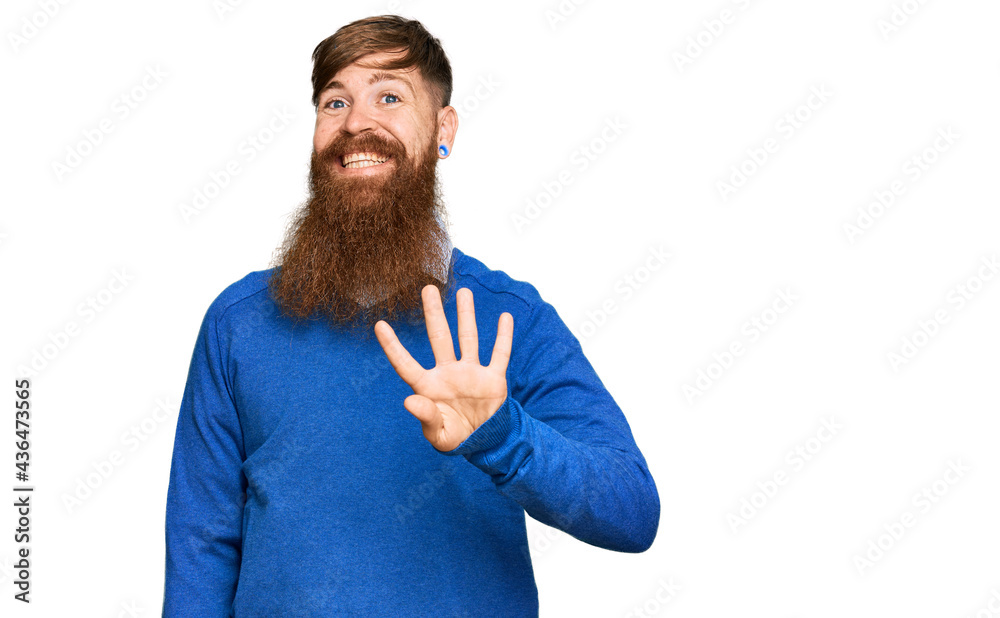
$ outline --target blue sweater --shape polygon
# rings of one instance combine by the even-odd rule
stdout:
[[[280,316],[266,289],[269,270],[253,272],[225,289],[208,308],[196,340],[177,422],[166,507],[166,555],[163,615],[203,618],[229,616],[538,616],[538,602],[523,513],[595,546],[622,552],[645,552],[656,535],[660,510],[657,489],[624,416],[556,311],[530,284],[516,280],[453,248],[451,261],[456,283],[442,299],[452,334],[457,333],[455,293],[462,286],[473,291],[481,350],[493,350],[499,315],[506,310],[514,317],[514,334],[507,372],[508,396],[500,409],[451,452],[438,452],[423,436],[419,422],[402,405],[412,391],[394,371],[374,335],[333,329],[322,320],[296,325]],[[425,369],[435,365],[424,324],[391,324],[402,344]]]

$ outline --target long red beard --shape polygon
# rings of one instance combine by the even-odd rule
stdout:
[[[421,289],[428,284],[436,285],[445,299],[452,280],[447,220],[436,177],[436,149],[427,150],[418,166],[399,144],[365,132],[356,138],[342,134],[319,154],[312,152],[310,170],[310,198],[298,211],[272,261],[276,268],[268,284],[271,295],[284,316],[296,321],[324,318],[333,326],[364,326],[369,332],[377,320],[422,322]],[[334,172],[332,166],[340,166],[340,153],[351,151],[372,151],[390,155],[390,160],[382,165],[397,166],[383,174],[348,176]]]

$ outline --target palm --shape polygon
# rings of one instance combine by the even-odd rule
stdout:
[[[466,287],[457,292],[459,341],[462,359],[455,359],[452,336],[445,317],[438,290],[435,286],[429,285],[422,290],[425,320],[436,366],[428,370],[423,368],[404,348],[389,325],[381,320],[375,325],[375,333],[388,359],[401,378],[415,391],[404,400],[404,407],[421,422],[424,436],[437,450],[446,451],[454,449],[491,416],[502,405],[507,395],[506,368],[509,360],[513,329],[512,316],[505,312],[500,316],[496,340],[490,364],[482,367],[478,355],[478,340],[472,294]]]

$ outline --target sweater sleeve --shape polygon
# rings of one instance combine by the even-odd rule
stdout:
[[[651,546],[658,528],[660,507],[656,486],[624,416],[582,352],[582,348],[551,305],[542,301],[533,308],[519,337],[515,337],[508,372],[508,396],[499,409],[448,455],[460,454],[490,476],[498,491],[519,503],[530,516],[591,545],[622,552],[643,552]]]
[[[165,530],[166,552],[164,598],[162,612],[163,617],[230,617],[238,579],[241,559],[243,510],[246,499],[246,481],[241,469],[244,456],[243,436],[226,371],[219,339],[218,320],[224,308],[217,299],[207,311],[196,341],[178,417],[167,493]]]

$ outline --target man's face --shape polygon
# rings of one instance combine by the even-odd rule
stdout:
[[[428,284],[437,285],[444,295],[450,274],[445,212],[436,183],[437,144],[451,145],[457,125],[457,112],[451,107],[440,108],[417,70],[385,71],[364,66],[390,55],[383,53],[368,56],[338,72],[319,97],[314,145],[310,165],[310,197],[293,222],[279,250],[278,268],[269,283],[273,299],[290,318],[306,318],[323,313],[333,325],[373,325],[376,319],[417,321],[422,306],[421,289]]]
[[[379,52],[371,54],[340,70],[320,94],[314,136],[314,151],[320,153],[330,146],[336,150],[337,160],[330,166],[333,173],[350,177],[381,178],[398,171],[404,162],[398,160],[399,155],[413,159],[416,166],[437,147],[438,140],[450,148],[451,142],[446,129],[438,131],[442,118],[449,108],[439,108],[430,89],[417,68],[386,71],[372,66],[395,58],[399,52]],[[381,152],[374,146],[358,146],[359,140],[350,139],[371,132],[384,143],[391,144],[395,152]]]

